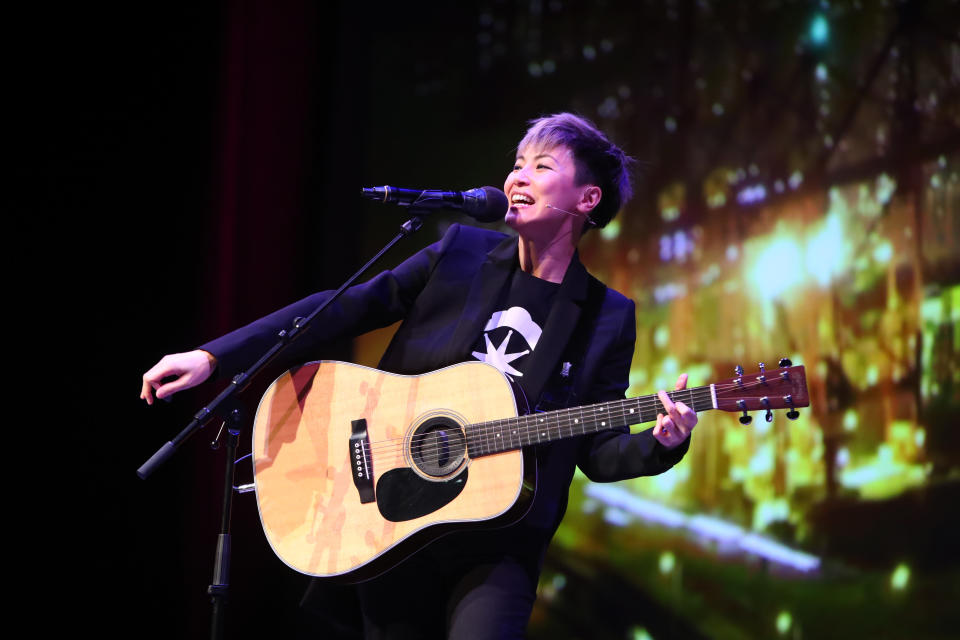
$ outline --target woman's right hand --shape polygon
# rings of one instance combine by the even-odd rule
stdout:
[[[156,365],[144,373],[140,398],[146,401],[148,405],[152,405],[154,393],[158,399],[164,399],[179,391],[196,386],[208,379],[217,365],[217,359],[211,354],[201,349],[188,352],[165,355]],[[165,382],[160,381],[174,376],[176,379]]]

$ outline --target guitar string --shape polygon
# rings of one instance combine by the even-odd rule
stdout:
[[[658,398],[654,397],[645,401],[642,397],[618,400],[575,408],[557,410],[546,413],[538,413],[519,416],[513,416],[465,425],[463,429],[470,429],[472,435],[482,437],[501,431],[504,422],[514,422],[522,429],[532,427],[531,421],[539,417],[540,421],[549,420],[550,429],[568,427],[590,419],[589,413],[593,413],[595,418],[604,414],[611,420],[624,417],[635,417],[652,408],[659,408],[661,413],[666,413]],[[689,401],[704,400],[710,397],[709,387],[686,390],[680,390],[686,395],[692,393],[697,394],[684,399]],[[375,451],[391,445],[389,443],[407,440],[406,437],[381,440],[378,444],[372,446],[371,450]],[[417,444],[419,440],[430,437],[431,433],[409,437],[411,444]],[[650,421],[656,418],[651,418],[640,422]],[[614,410],[599,409],[610,407]]]
[[[645,409],[595,410],[591,416],[591,410],[579,411],[573,415],[545,417],[537,417],[541,414],[508,418],[467,425],[465,438],[469,445],[473,443],[485,449],[496,448],[509,449],[561,438],[567,435],[571,436],[584,434],[632,424],[638,424],[653,421],[655,417],[646,413]],[[411,449],[421,445],[431,434],[426,434],[419,438],[410,438]],[[397,449],[397,445],[392,442],[385,446],[374,449],[375,454],[391,448]],[[500,443],[508,443],[505,447]]]
[[[618,423],[618,419],[641,417],[633,424],[653,421],[655,417],[643,418],[643,412],[615,411],[604,410],[602,416],[598,413],[592,421],[590,416],[584,415],[582,420],[578,417],[568,416],[547,422],[531,424],[531,420],[540,414],[502,419],[468,426],[484,425],[466,436],[468,452],[471,439],[481,450],[480,455],[518,449],[526,445],[552,441],[564,437],[587,434],[621,426],[626,426],[629,422]],[[381,449],[377,452],[379,460],[387,460],[390,454],[405,456],[406,447],[393,445],[392,452]],[[450,457],[448,453],[440,453],[440,447],[434,445],[437,452],[433,455],[421,455],[419,460],[426,463],[433,463],[443,457]],[[518,429],[513,429],[513,434],[501,439],[505,430],[499,423],[509,422]],[[627,404],[632,399],[621,401]],[[646,409],[655,405],[649,403]],[[569,428],[569,434],[562,433]],[[710,394],[700,394],[705,398]]]
[[[654,417],[642,419],[643,412],[651,408],[659,408],[658,413],[665,413],[658,397],[652,395],[619,400],[581,407],[550,412],[552,417],[545,422],[544,414],[531,414],[524,416],[515,416],[467,425],[463,428],[475,427],[465,436],[467,452],[472,441],[476,443],[480,455],[517,449],[530,444],[535,444],[531,419],[541,416],[536,430],[547,429],[540,434],[545,435],[547,442],[563,438],[563,429],[570,429],[569,437],[626,425],[631,423],[617,424],[618,419],[640,417],[634,424],[653,421]],[[371,448],[369,455],[384,462],[391,453],[405,457],[404,437],[380,441],[380,445]],[[692,403],[710,397],[710,386],[671,391],[676,403],[685,399]],[[767,382],[753,381],[742,385],[733,383],[716,385],[721,393],[730,389],[744,390],[749,387],[770,386]],[[434,462],[450,454],[441,452],[438,446],[436,456],[421,456],[420,460],[427,463]],[[497,438],[496,433],[503,435],[504,423],[510,423],[514,433],[504,439],[490,440],[491,436]],[[409,438],[410,447],[419,446],[430,434]],[[614,424],[601,425],[601,417]],[[541,437],[536,435],[537,442],[542,442]],[[598,411],[598,407],[603,407],[603,412]],[[527,440],[524,444],[524,434]]]
[[[646,396],[551,412],[551,418],[544,423],[544,414],[532,414],[524,416],[513,416],[464,426],[464,430],[473,427],[465,436],[468,448],[472,441],[485,453],[493,453],[513,449],[543,441],[540,436],[545,434],[547,442],[564,437],[563,430],[570,429],[570,436],[595,432],[616,426],[624,426],[630,422],[622,424],[600,425],[601,417],[613,423],[625,417],[638,417],[635,412],[639,410],[641,416],[647,409],[656,408],[665,414],[657,396]],[[404,437],[383,440],[369,450],[371,455],[375,453],[382,458],[391,451],[405,453],[404,443],[408,440],[411,447],[419,446],[430,434],[408,438]],[[671,392],[675,395],[687,395],[687,400],[693,402],[709,398],[709,386]],[[505,422],[520,429],[513,429],[517,445],[512,435],[502,440],[491,440],[498,432],[503,436]],[[534,439],[535,431],[530,421],[540,415],[540,423],[536,430],[547,429]],[[742,390],[749,385],[755,387],[766,383],[756,382],[743,385],[723,385]],[[634,423],[652,422],[652,417]],[[603,407],[605,411],[599,412],[597,407]],[[635,413],[628,412],[628,408],[633,408]],[[503,447],[502,442],[510,443]],[[674,401],[683,401],[675,397]],[[581,433],[574,433],[577,428]]]
[[[605,412],[612,419],[633,415],[625,409],[632,408],[641,413],[652,408],[657,408],[659,413],[666,413],[657,396],[652,394],[648,396],[642,396],[553,411],[543,414],[530,414],[522,416],[513,416],[465,425],[464,430],[473,427],[471,434],[478,437],[485,437],[502,429],[502,423],[506,421],[527,422],[518,426],[528,429],[532,426],[528,423],[535,415],[542,419],[551,416],[550,429],[568,427],[584,419],[583,413],[597,412],[597,407],[613,407],[614,411]],[[710,386],[706,386],[682,390],[675,390],[669,393],[675,396],[674,402],[702,400],[710,397]],[[763,385],[768,383],[754,382],[741,385],[734,384],[715,386],[719,395],[729,389],[744,389]],[[382,440],[372,446],[371,451],[381,450],[386,447],[395,446],[391,443],[406,441],[407,437],[402,437]],[[416,444],[422,439],[430,437],[430,433],[419,436],[409,437],[410,444]],[[619,410],[623,413],[617,413],[616,405],[620,405]],[[681,394],[690,396],[686,398],[679,398]],[[623,406],[636,404],[635,407]]]

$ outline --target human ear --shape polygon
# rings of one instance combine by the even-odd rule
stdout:
[[[600,202],[602,195],[601,189],[595,185],[589,185],[585,187],[577,206],[578,211],[584,214],[589,214]]]

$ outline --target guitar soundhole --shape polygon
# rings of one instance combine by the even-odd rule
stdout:
[[[410,440],[410,450],[412,461],[423,474],[433,477],[445,477],[456,471],[464,461],[466,452],[466,442],[462,427],[449,418],[438,416],[424,422],[415,429]]]

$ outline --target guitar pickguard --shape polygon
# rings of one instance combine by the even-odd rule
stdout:
[[[376,484],[376,500],[379,511],[386,520],[394,522],[408,521],[431,513],[452,502],[465,488],[467,477],[467,468],[463,469],[461,473],[446,481],[430,481],[423,478],[409,468],[397,468],[385,472]]]

